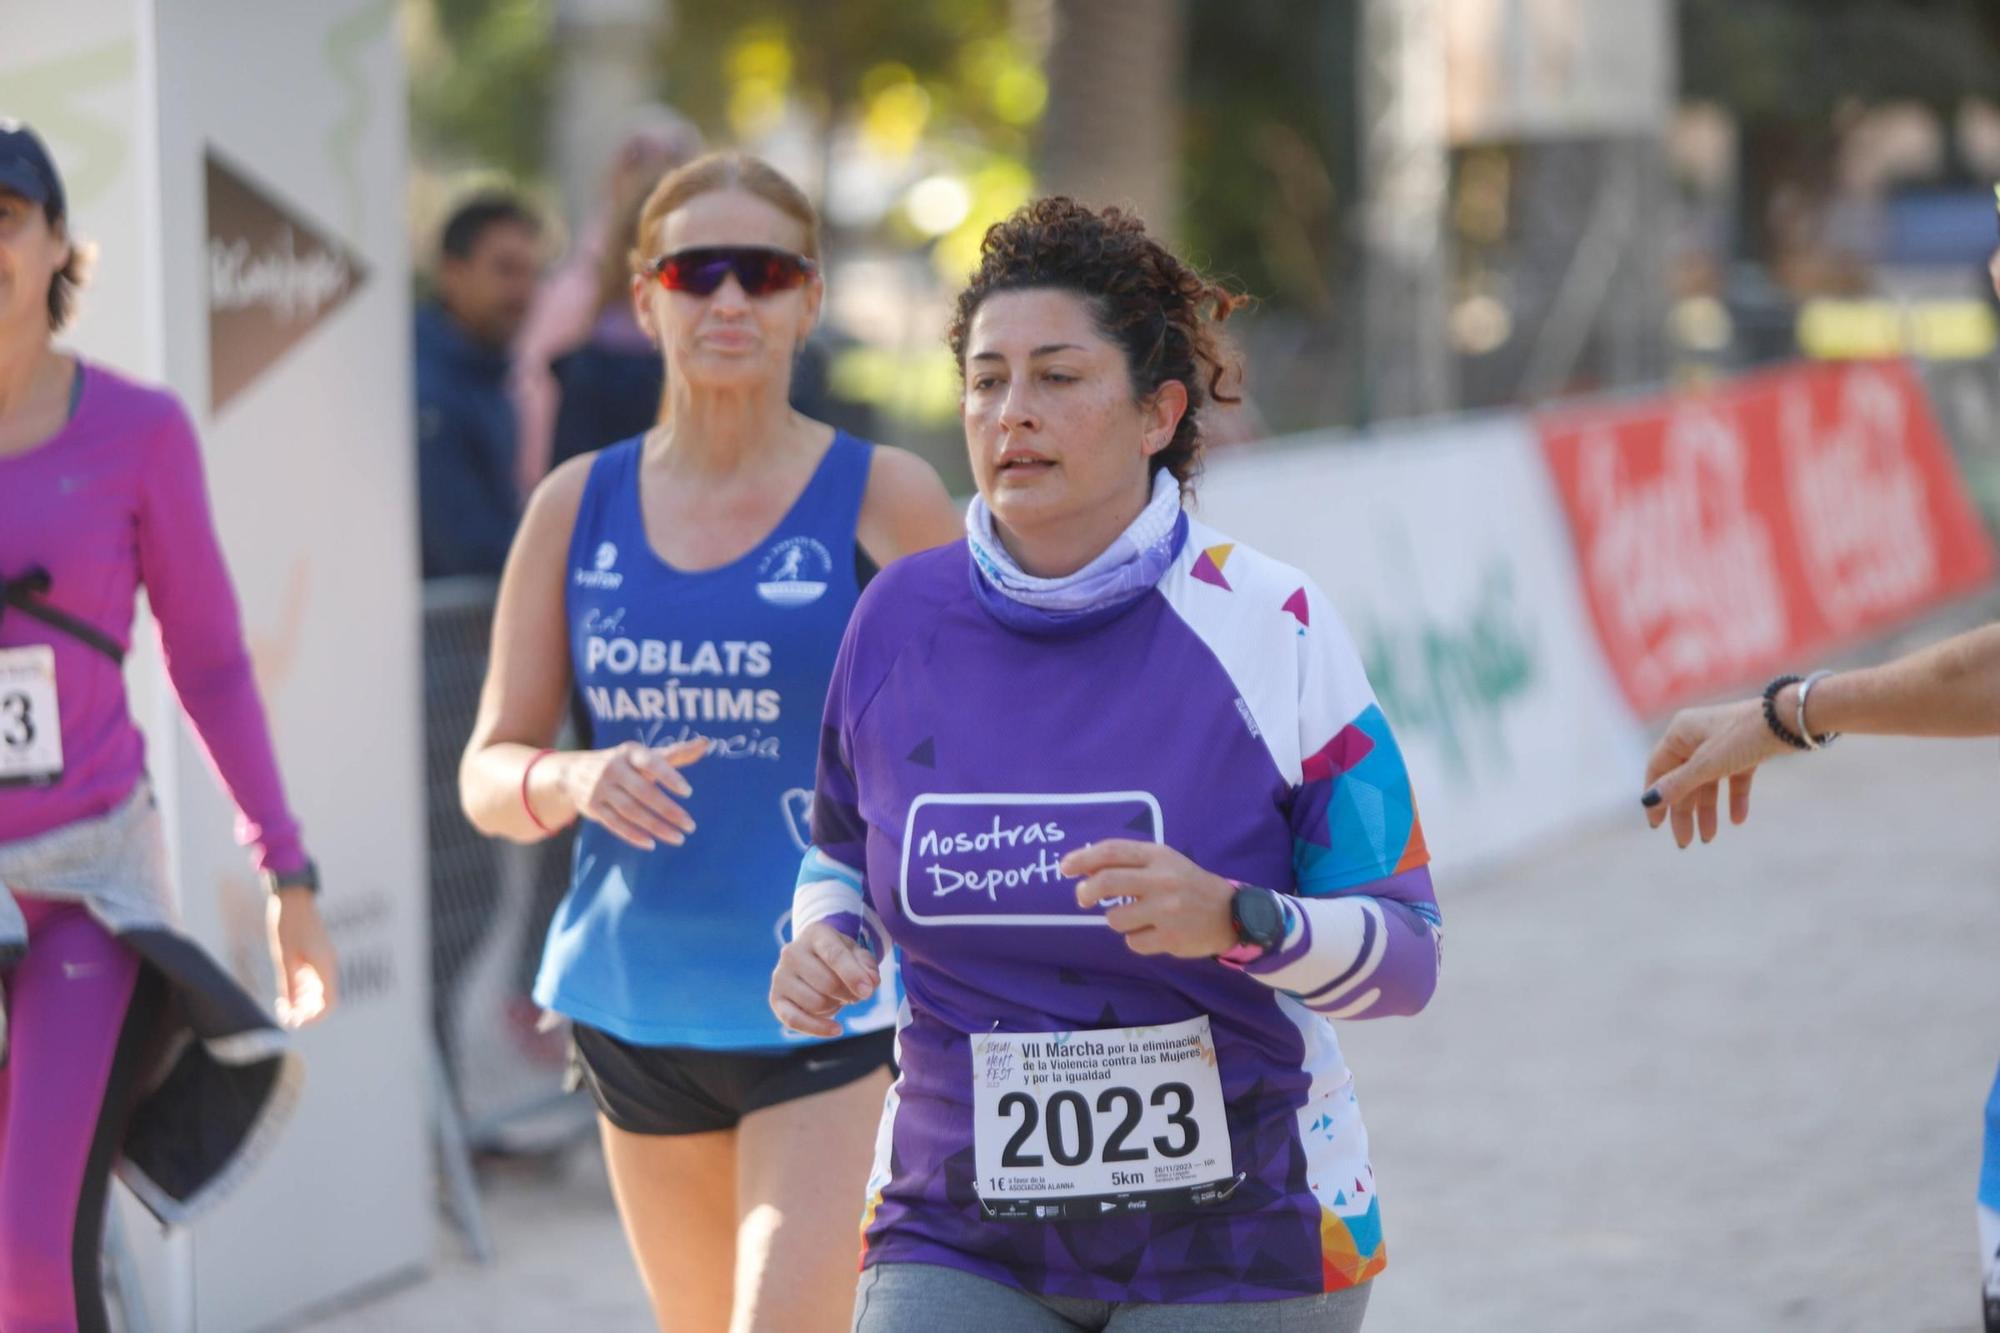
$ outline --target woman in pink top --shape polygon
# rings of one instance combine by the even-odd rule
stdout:
[[[107,1186],[113,1168],[165,1224],[187,1220],[239,1179],[294,1097],[300,1071],[281,1030],[173,921],[159,818],[145,777],[143,740],[130,715],[119,665],[130,640],[136,590],[145,587],[174,689],[241,815],[238,830],[272,892],[271,933],[286,1023],[310,1022],[332,1004],[336,963],[313,896],[317,881],[284,798],[234,599],[208,510],[198,446],[178,401],[54,349],[81,280],[81,257],[68,232],[62,182],[42,143],[25,127],[0,121],[0,996],[0,1327],[14,1333],[108,1328],[97,1268]]]

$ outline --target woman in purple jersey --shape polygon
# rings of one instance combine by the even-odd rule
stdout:
[[[282,1034],[221,967],[175,928],[160,820],[144,773],[144,740],[131,719],[119,665],[130,643],[136,590],[145,587],[174,692],[240,812],[238,829],[272,893],[270,917],[282,1015],[293,1024],[317,1018],[334,1001],[335,959],[315,903],[317,880],[284,797],[233,594],[207,507],[198,446],[183,409],[167,392],[133,383],[54,348],[82,276],[56,165],[31,130],[0,120],[0,976],[0,1328],[24,1333],[109,1327],[97,1269],[112,1167],[163,1223],[186,1222],[240,1178],[295,1093],[299,1070]]]
[[[474,825],[492,835],[533,842],[580,819],[576,874],[551,930],[536,999],[571,1019],[576,1069],[598,1105],[606,1161],[628,1239],[662,1330],[811,1331],[839,1326],[854,1259],[849,1209],[887,1081],[890,1043],[881,1023],[833,1042],[789,1045],[760,1000],[797,853],[787,811],[804,805],[827,674],[864,565],[882,566],[951,535],[952,510],[936,473],[910,453],[860,443],[789,408],[793,356],[821,309],[817,214],[799,188],[761,160],[726,152],[697,159],[663,178],[642,209],[631,257],[634,314],[663,355],[665,394],[653,429],[557,467],[535,491],[507,562],[496,614],[491,665],[461,771],[461,798]],[[573,688],[585,695],[597,748],[551,751]],[[715,705],[755,700],[756,719]]]
[[[1239,300],[1187,268],[1128,214],[1044,198],[991,229],[951,329],[976,497],[963,542],[910,557],[878,578],[858,603],[829,690],[809,850],[771,994],[773,1012],[800,1032],[830,1034],[837,1009],[873,990],[881,951],[894,942],[907,1000],[897,1028],[900,1075],[885,1108],[868,1196],[854,1328],[870,1333],[928,1329],[947,1308],[956,1324],[1016,1330],[1355,1330],[1386,1256],[1359,1106],[1329,1020],[1416,1013],[1436,986],[1440,923],[1406,769],[1339,617],[1309,579],[1189,519],[1181,501],[1202,449],[1201,416],[1225,375],[1219,324]]]

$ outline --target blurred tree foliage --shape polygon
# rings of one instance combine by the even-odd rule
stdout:
[[[1183,145],[1181,234],[1191,255],[1218,273],[1233,276],[1269,310],[1291,310],[1317,320],[1335,316],[1351,256],[1346,215],[1359,196],[1356,90],[1357,0],[1257,0],[1253,3],[1191,5]]]
[[[1046,23],[1047,0],[842,0],[837,4],[779,0],[733,0],[723,3],[677,3],[659,53],[661,94],[719,141],[754,139],[793,102],[826,127],[853,121],[878,145],[914,149],[919,142],[956,158],[973,188],[978,225],[1025,190],[1048,87],[1036,56],[1037,25]],[[1259,0],[1235,5],[1190,4],[1188,54],[1178,75],[1186,88],[1180,232],[1192,253],[1278,306],[1322,317],[1334,309],[1345,248],[1341,212],[1357,193],[1352,107],[1355,0]],[[421,161],[491,166],[527,182],[541,178],[556,104],[555,0],[405,0],[414,147]],[[955,259],[968,258],[972,237],[945,239]]]
[[[435,164],[471,164],[498,169],[518,180],[531,181],[541,176],[553,110],[556,68],[552,0],[405,0],[402,17],[409,78],[413,151],[418,160]]]
[[[879,242],[925,254],[947,288],[972,267],[984,227],[1029,196],[1040,137],[1065,131],[1044,121],[1050,97],[1047,45],[1060,26],[1055,0],[675,0],[657,52],[657,94],[699,124],[715,143],[755,143],[772,132],[813,132],[828,167],[858,139],[894,195],[877,222],[857,224]],[[1260,298],[1252,323],[1270,322],[1294,348],[1343,325],[1355,264],[1348,217],[1359,194],[1355,70],[1359,0],[1183,0],[1186,41],[1167,77],[1180,92],[1177,239],[1192,259]],[[413,157],[426,167],[495,169],[532,188],[546,185],[559,99],[560,0],[401,0],[410,77]],[[923,223],[915,205],[927,176],[949,217],[962,200],[962,218],[944,230]],[[947,407],[956,384],[894,361],[879,377],[899,386],[937,381]],[[1114,66],[1080,75],[1116,82],[1142,73]]]
[[[1771,261],[1786,247],[1772,202],[1788,190],[1823,199],[1833,193],[1836,153],[1848,114],[1874,102],[1915,102],[1931,107],[1948,127],[1959,104],[1970,97],[2000,102],[2000,5],[1990,0],[1679,0],[1678,27],[1682,99],[1714,102],[1730,113],[1739,125],[1738,174],[1743,184],[1735,203],[1736,243],[1744,254]],[[1967,168],[1955,154],[1957,137],[1947,133],[1946,177],[1969,184]]]
[[[843,0],[839,3],[802,3],[798,0],[733,0],[726,4],[680,3],[659,54],[663,91],[670,101],[719,137],[754,135],[786,96],[797,97],[824,126],[858,115],[879,134],[969,131],[997,150],[1023,154],[1047,93],[1035,68],[1021,57],[1011,0]]]
[[[2000,100],[2000,7],[1991,0],[1680,0],[1678,13],[1683,97],[1719,102],[1742,118],[1824,122],[1846,101],[1917,100],[1948,112],[1967,96]]]
[[[681,5],[660,52],[663,94],[719,141],[753,142],[777,125],[788,109],[803,109],[820,128],[822,150],[831,158],[834,131],[852,127],[879,163],[909,163],[923,172],[944,172],[963,190],[963,214],[941,232],[917,226],[903,208],[891,208],[879,219],[886,237],[911,249],[926,247],[941,278],[954,282],[973,265],[984,229],[1027,199],[1034,183],[1030,165],[1034,136],[1049,95],[1034,35],[1041,0],[844,0],[838,5],[785,0],[735,0],[727,5]]]

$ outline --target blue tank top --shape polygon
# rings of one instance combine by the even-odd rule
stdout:
[[[769,1012],[769,979],[786,932],[797,868],[804,850],[826,691],[839,645],[857,597],[856,526],[873,447],[839,432],[806,487],[776,528],[744,557],[717,569],[688,573],[657,557],[644,532],[638,480],[643,436],[605,448],[592,465],[575,523],[564,586],[573,677],[598,748],[632,740],[656,746],[705,735],[712,742],[706,756],[686,771],[694,795],[684,803],[698,826],[683,846],[641,852],[588,820],[579,826],[571,885],[552,922],[534,992],[537,1003],[635,1044],[753,1051],[801,1044]],[[893,1026],[899,991],[885,970],[884,984],[871,1002],[842,1012],[843,1029],[851,1035]]]

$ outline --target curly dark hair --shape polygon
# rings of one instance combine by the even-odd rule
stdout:
[[[1143,400],[1169,380],[1183,383],[1189,401],[1171,442],[1151,459],[1153,476],[1165,468],[1185,487],[1198,470],[1203,446],[1199,415],[1206,402],[1237,403],[1241,397],[1222,390],[1223,378],[1241,373],[1219,325],[1250,299],[1203,276],[1148,234],[1140,218],[1115,206],[1095,210],[1063,195],[1035,199],[985,232],[979,266],[959,296],[949,331],[949,344],[963,378],[969,326],[985,299],[998,292],[1046,288],[1069,290],[1084,298],[1101,333],[1122,347],[1135,400]]]

